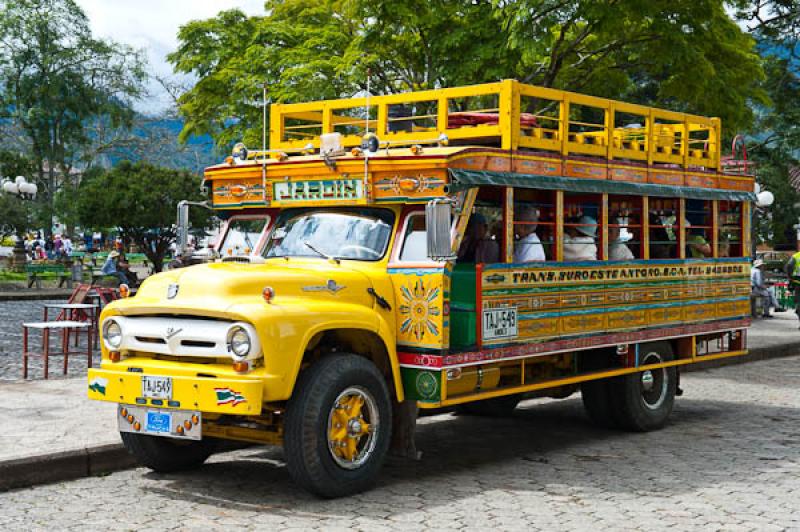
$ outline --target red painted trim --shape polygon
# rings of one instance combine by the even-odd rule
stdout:
[[[443,355],[403,352],[398,352],[398,359],[401,366],[427,367],[436,369],[504,360],[529,356],[553,354],[559,352],[587,349],[603,346],[647,341],[738,329],[744,329],[751,324],[750,318],[743,318],[738,320],[678,326],[669,328],[653,329],[588,337],[559,340],[548,342],[522,344],[511,346]],[[479,332],[481,320],[476,320]]]
[[[482,278],[483,264],[479,262],[476,266],[476,344],[478,349],[482,348],[482,313],[483,309],[482,290]]]

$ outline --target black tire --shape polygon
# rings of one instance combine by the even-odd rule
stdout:
[[[593,423],[599,426],[609,428],[617,428],[620,426],[619,422],[616,418],[614,406],[611,401],[610,388],[610,379],[601,379],[582,383],[581,388],[581,395],[584,408],[588,416]]]
[[[599,426],[609,428],[617,428],[621,425],[616,417],[615,407],[612,402],[610,389],[615,378],[610,378],[581,383],[581,396],[585,411],[592,422]],[[581,373],[611,368],[613,353],[604,351],[581,354],[580,363]]]
[[[644,432],[658,429],[663,427],[672,411],[677,388],[677,367],[669,367],[626,375],[610,380],[608,389],[614,417],[621,427],[629,430]],[[672,361],[674,356],[670,343],[663,341],[643,344],[639,348],[639,361],[640,365]]]
[[[204,439],[199,441],[185,440],[179,440],[163,437],[125,432],[120,433],[125,448],[136,458],[139,463],[157,472],[166,473],[188,470],[202,465],[209,456],[214,453],[218,442],[211,439]]]
[[[383,376],[371,361],[359,356],[350,354],[335,354],[323,358],[301,374],[287,406],[284,440],[284,450],[288,471],[296,483],[308,491],[325,498],[335,498],[364,491],[375,483],[386,456],[391,439],[392,415],[389,391]],[[350,422],[361,426],[355,417],[348,419],[345,440],[355,439],[357,446],[363,444],[353,461],[338,455],[333,445],[344,442],[330,441],[329,434],[337,410],[341,410],[340,398],[348,393],[362,399],[369,417],[360,420],[377,429],[357,437],[350,436]]]
[[[507,417],[511,415],[523,397],[519,393],[512,395],[504,396],[488,399],[463,404],[458,406],[458,413],[464,415],[472,415],[490,417]]]

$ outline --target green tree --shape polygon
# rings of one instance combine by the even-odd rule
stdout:
[[[205,199],[200,192],[200,178],[190,172],[159,167],[143,162],[133,164],[124,160],[110,171],[97,171],[87,172],[74,199],[78,215],[84,224],[93,227],[118,227],[123,238],[134,242],[147,256],[157,272],[162,270],[163,262],[171,243],[175,241],[176,206],[180,200],[201,201]],[[192,227],[206,227],[209,212],[203,209],[190,210]]]
[[[747,23],[749,30],[766,38],[785,42],[790,41],[796,43],[800,37],[800,6],[796,0],[734,0],[730,3],[737,8],[737,18]]]
[[[73,0],[0,0],[0,119],[12,119],[24,132],[31,156],[36,162],[36,174],[43,206],[43,224],[49,232],[55,194],[63,186],[74,186],[72,170],[92,141],[86,125],[102,117],[117,125],[128,124],[133,114],[130,101],[140,95],[145,74],[141,55],[128,47],[93,37],[86,16]]]
[[[248,17],[236,10],[226,11],[209,20],[191,22],[179,30],[179,48],[168,57],[178,72],[194,74],[199,82],[180,98],[181,112],[187,121],[181,136],[210,133],[220,147],[242,138],[247,145],[261,144],[260,87],[266,82],[272,101],[286,102],[345,97],[364,89],[369,69],[373,93],[388,93],[516,78],[532,83],[721,117],[728,131],[735,131],[752,123],[749,100],[767,102],[760,83],[764,76],[753,42],[725,12],[723,0],[443,0],[398,2],[389,0],[269,0],[263,17]]]
[[[750,104],[753,100],[764,103],[768,100],[761,86],[764,77],[754,39],[742,31],[728,14],[723,0],[519,0],[499,2],[508,31],[510,48],[522,51],[523,80],[531,83],[722,118],[723,124],[730,136],[751,124],[753,117]]]
[[[793,227],[798,221],[800,210],[796,206],[800,200],[797,188],[800,182],[792,182],[791,175],[800,175],[800,129],[797,125],[800,121],[800,77],[797,62],[786,53],[779,55],[781,48],[772,42],[765,55],[767,78],[766,86],[772,102],[770,106],[760,108],[759,116],[749,136],[750,144],[750,156],[756,164],[756,176],[762,187],[773,192],[776,202],[768,209],[769,217],[760,217],[757,229],[760,241],[769,242],[778,247],[796,247],[796,237]]]

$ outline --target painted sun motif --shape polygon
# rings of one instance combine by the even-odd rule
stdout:
[[[403,317],[400,329],[402,333],[411,333],[418,341],[422,340],[427,332],[435,336],[439,335],[439,330],[432,318],[439,316],[441,312],[440,308],[434,303],[440,292],[440,287],[425,287],[423,280],[419,279],[412,286],[404,286],[400,288],[402,299],[400,307],[400,312]]]

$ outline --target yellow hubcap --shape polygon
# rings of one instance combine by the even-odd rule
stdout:
[[[340,466],[350,469],[358,467],[364,463],[370,456],[375,445],[375,429],[378,419],[377,409],[374,401],[369,393],[361,387],[350,387],[339,395],[333,405],[329,415],[328,426],[328,445],[334,459]]]

